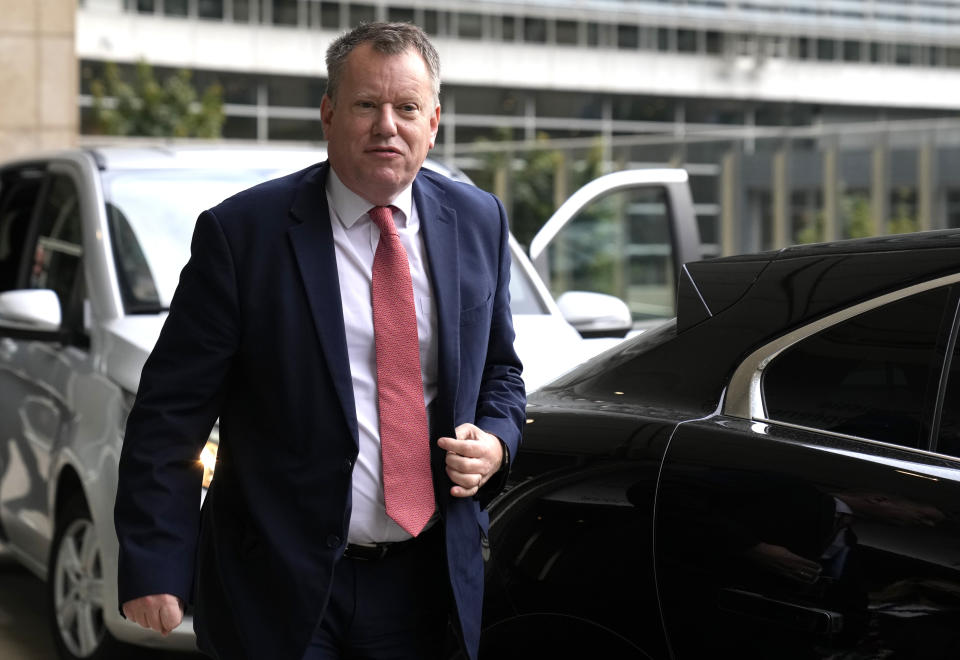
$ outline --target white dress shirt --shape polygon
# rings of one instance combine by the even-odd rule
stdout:
[[[373,262],[380,235],[379,229],[367,214],[373,205],[346,187],[330,167],[327,178],[326,194],[331,216],[346,337],[359,433],[359,455],[353,470],[352,483],[352,510],[348,534],[348,543],[363,543],[406,540],[412,537],[387,515],[385,508],[381,464],[375,353],[371,288]],[[438,343],[436,329],[437,323],[419,217],[412,198],[412,187],[408,186],[391,202],[399,238],[407,252],[414,292],[425,403],[428,407],[437,394]]]

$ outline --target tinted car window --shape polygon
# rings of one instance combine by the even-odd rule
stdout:
[[[770,365],[764,375],[764,395],[769,417],[774,420],[912,447],[926,447],[924,406],[934,395],[941,362],[936,347],[949,289],[944,287],[909,297],[866,312],[817,334],[788,349]]]

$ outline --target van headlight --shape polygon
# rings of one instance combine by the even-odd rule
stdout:
[[[214,475],[219,444],[219,427],[215,425],[204,447],[201,452],[198,460],[203,465],[203,473],[202,488],[209,488]]]

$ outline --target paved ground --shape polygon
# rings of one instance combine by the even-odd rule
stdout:
[[[23,568],[3,550],[0,544],[0,660],[56,660],[56,654],[45,612],[45,584],[30,572]],[[205,656],[190,654],[161,653],[145,650],[133,649],[129,660],[203,660]]]
[[[7,660],[52,660],[56,656],[48,625],[44,615],[44,584],[32,574],[18,564],[4,552],[0,545],[0,658]]]

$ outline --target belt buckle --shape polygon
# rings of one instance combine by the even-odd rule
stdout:
[[[345,558],[363,561],[374,561],[382,559],[387,553],[390,543],[371,543],[371,544],[357,543],[353,544],[348,544],[343,555]]]

